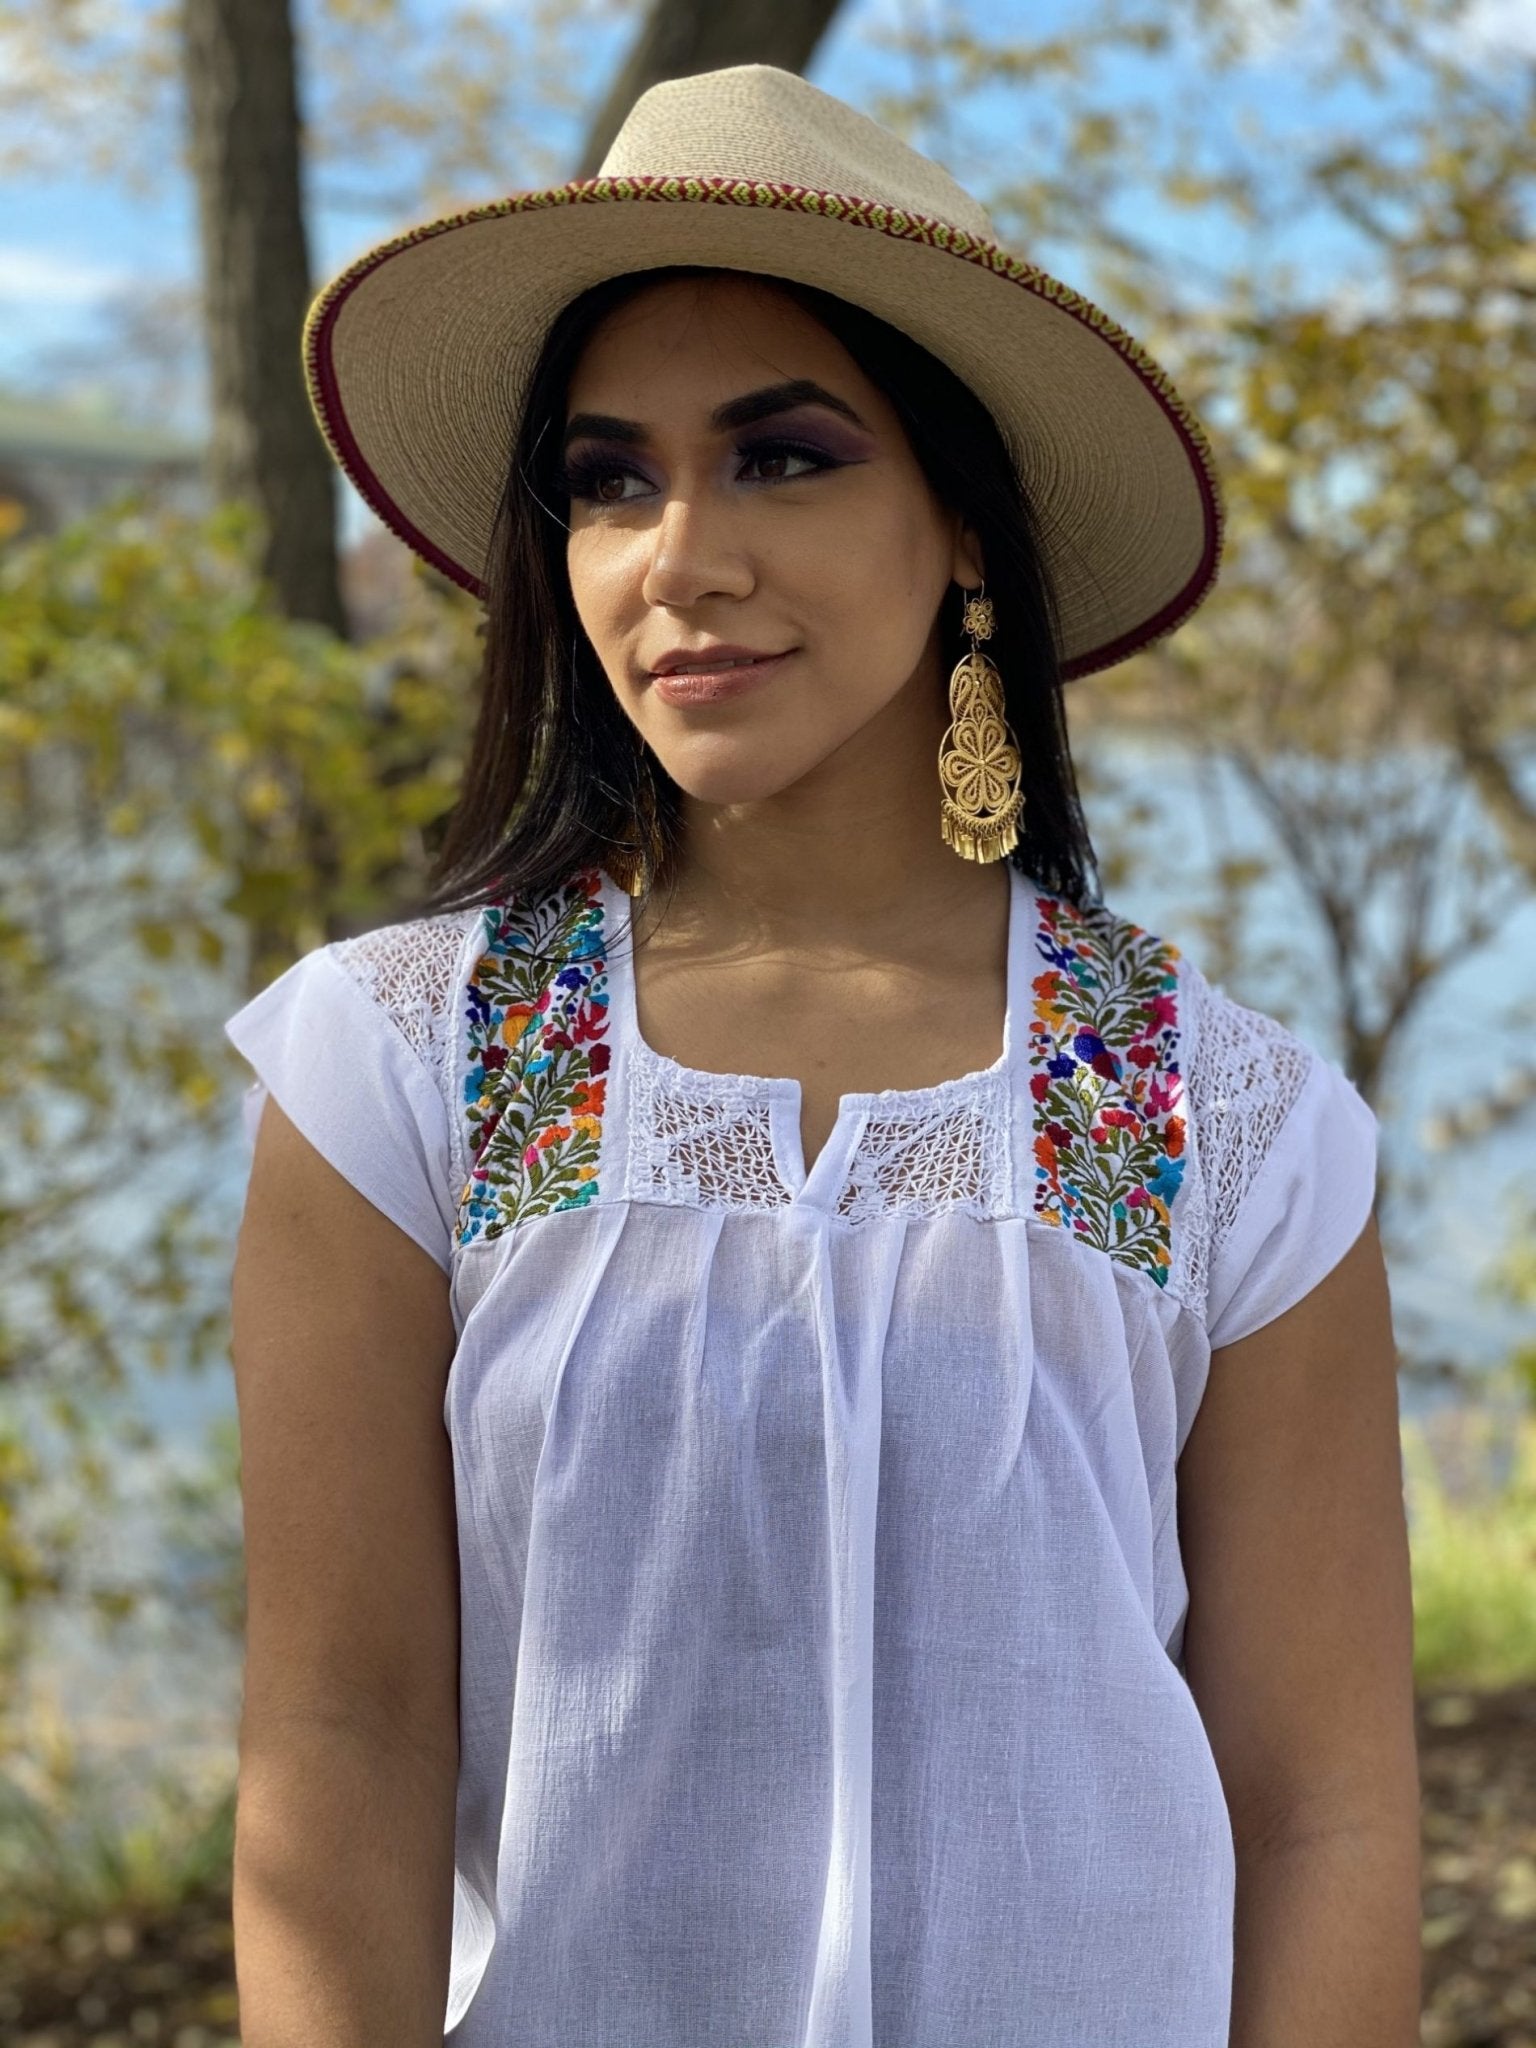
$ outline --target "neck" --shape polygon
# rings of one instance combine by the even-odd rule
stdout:
[[[813,770],[774,796],[750,803],[714,805],[684,796],[682,843],[672,883],[657,890],[637,922],[645,935],[665,925],[677,935],[752,932],[757,943],[809,953],[868,949],[890,937],[907,944],[954,932],[958,938],[1006,913],[1009,862],[975,863],[959,856],[940,836],[937,752],[950,719],[946,693],[932,688],[899,697]]]

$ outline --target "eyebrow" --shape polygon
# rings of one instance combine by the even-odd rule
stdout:
[[[737,430],[801,406],[815,405],[829,409],[867,432],[866,424],[850,404],[811,379],[795,379],[764,387],[722,404],[710,414],[710,427],[721,432]],[[625,445],[642,445],[647,437],[645,428],[637,422],[598,413],[574,414],[565,430],[564,445],[585,438],[615,441]]]

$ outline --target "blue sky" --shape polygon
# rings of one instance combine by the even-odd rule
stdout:
[[[0,380],[51,379],[51,358],[89,345],[99,336],[101,308],[115,291],[191,283],[197,266],[192,198],[168,126],[153,152],[167,167],[143,192],[105,175],[56,175],[7,180],[0,229]],[[1166,110],[1169,135],[1179,123],[1199,123],[1217,148],[1236,138],[1245,115],[1261,117],[1275,142],[1275,171],[1283,175],[1292,143],[1400,115],[1407,107],[1391,96],[1372,104],[1358,89],[1340,90],[1303,71],[1325,41],[1331,0],[1308,0],[1261,39],[1260,57],[1237,74],[1219,78],[1187,48],[1153,60],[1118,59],[1106,72],[1106,97],[1112,106],[1154,95]],[[1027,175],[1039,126],[1051,127],[1045,92],[1030,97],[1011,87],[980,94],[922,142],[976,185]],[[911,83],[911,64],[881,45],[884,34],[937,16],[939,0],[848,0],[811,69],[815,82],[861,106],[872,106],[879,91]],[[347,173],[350,206],[315,201],[310,210],[314,265],[318,281],[401,221],[365,204],[371,192],[409,182],[409,165],[381,180],[373,166]],[[1536,56],[1536,0],[1474,0],[1458,33],[1460,47],[1496,70],[1514,51]],[[1000,36],[1012,25],[1038,33],[1066,23],[1075,10],[1058,0],[966,0],[951,11]],[[1317,275],[1343,275],[1355,253],[1349,241],[1314,218],[1295,221],[1286,252]],[[1170,245],[1219,264],[1232,239],[1212,222],[1158,211],[1153,224]],[[629,26],[610,7],[608,21],[582,33],[581,50],[595,98],[619,57]],[[568,115],[545,114],[529,140],[558,157],[574,144],[576,125]],[[145,0],[116,0],[119,15],[142,14]],[[1032,250],[1038,260],[1063,262],[1075,252]],[[1249,14],[1268,20],[1263,0],[1245,0]],[[0,68],[14,61],[0,35]],[[506,12],[528,11],[521,0],[505,0]],[[315,0],[298,0],[302,25]],[[461,195],[470,200],[492,196],[482,188]]]
[[[169,89],[141,156],[156,172],[135,185],[101,171],[10,177],[0,185],[0,384],[111,404],[98,387],[106,361],[124,354],[114,303],[139,298],[167,363],[150,382],[137,373],[138,411],[195,432],[200,418],[200,349],[192,300],[198,257],[193,195],[179,156],[176,100]],[[1179,134],[1197,134],[1208,162],[1243,153],[1282,189],[1301,151],[1324,140],[1400,123],[1415,111],[1411,84],[1373,96],[1331,74],[1328,54],[1342,0],[1234,0],[1256,33],[1251,61],[1223,74],[1186,37],[1160,57],[1115,56],[1102,65],[1101,103],[1124,114],[1140,104],[1155,108],[1153,151],[1174,148]],[[371,244],[414,220],[550,177],[549,168],[572,161],[583,105],[597,100],[624,50],[634,11],[619,0],[573,0],[561,11],[586,89],[565,111],[512,95],[519,117],[500,180],[474,179],[435,204],[419,196],[409,147],[394,150],[387,162],[315,163],[310,174],[310,247],[317,286]],[[868,111],[915,82],[914,63],[890,38],[934,25],[942,13],[997,41],[1058,33],[1086,11],[1063,0],[847,0],[811,67],[813,81]],[[1057,87],[1000,84],[969,96],[915,138],[985,199],[1048,162],[1067,161]],[[1308,290],[1361,289],[1361,249],[1347,229],[1298,206],[1264,242],[1265,271],[1280,278],[1287,263]],[[1166,248],[1170,265],[1189,258],[1191,281],[1253,251],[1227,217],[1165,208],[1149,189],[1127,193],[1120,216]],[[1536,58],[1536,0],[1466,0],[1455,47],[1493,78],[1515,53]],[[307,106],[321,116],[340,72],[380,70],[380,56],[360,35],[327,63],[320,57],[320,0],[296,0]],[[1066,243],[1030,246],[1025,253],[1101,298],[1091,250]],[[91,0],[116,35],[144,16],[148,0]],[[354,539],[373,522],[349,486],[341,483],[345,538]],[[519,36],[535,11],[529,0],[483,0]],[[403,0],[431,50],[434,0]],[[0,26],[0,90],[16,79],[16,52]],[[1169,19],[1187,12],[1187,0],[1168,0]],[[1129,0],[1143,14],[1158,11],[1158,0]],[[54,132],[71,125],[43,109]]]
[[[0,183],[0,381],[35,388],[63,384],[109,331],[103,313],[115,292],[189,288],[196,278],[196,238],[192,196],[169,131],[156,144],[167,170],[141,191],[105,174],[56,174]],[[1200,125],[1216,151],[1239,144],[1245,117],[1262,120],[1274,177],[1285,179],[1296,150],[1324,137],[1402,120],[1415,110],[1408,88],[1374,99],[1315,74],[1339,0],[1300,0],[1240,73],[1219,78],[1185,49],[1156,60],[1119,59],[1106,73],[1106,102],[1121,109],[1150,98],[1165,109],[1169,136],[1179,124]],[[920,141],[980,192],[1029,174],[1035,148],[1055,146],[1050,99],[998,87],[978,95]],[[881,93],[910,84],[909,67],[880,38],[932,16],[941,0],[849,0],[811,70],[816,84],[872,111]],[[386,166],[332,166],[315,178],[310,230],[316,283],[427,208],[404,214],[370,202],[372,195],[410,185],[409,160]],[[1467,1179],[1446,1210],[1467,1237],[1448,1240],[1446,1255],[1403,1279],[1404,1294],[1451,1316],[1489,1206],[1486,1185],[1474,1192],[1470,1158],[1446,1163]],[[1536,61],[1536,0],[1474,0],[1457,32],[1460,51],[1496,78],[1516,54]],[[1298,211],[1272,245],[1319,289],[1357,288],[1359,249],[1337,226]],[[1238,251],[1234,230],[1215,219],[1160,210],[1142,193],[1127,201],[1166,248],[1219,268]],[[1039,35],[1069,17],[1069,0],[960,0],[959,9],[998,35],[1017,22]],[[614,17],[582,44],[594,101],[621,53],[628,23]],[[548,114],[527,139],[559,159],[576,146],[576,116]],[[1031,248],[1027,253],[1086,287],[1090,250]],[[1427,1060],[1407,1093],[1418,1110],[1433,1106],[1448,1068]],[[1518,941],[1502,953],[1501,1002],[1530,985],[1513,971],[1523,952]],[[1137,900],[1127,889],[1116,907],[1158,929],[1163,899]],[[371,517],[344,484],[347,537],[365,531]],[[498,186],[476,185],[457,195],[471,204],[528,179],[514,175]],[[99,0],[129,17],[145,0]],[[1490,990],[1485,960],[1473,965],[1482,1001]],[[1449,988],[1442,1011],[1453,1038],[1457,1011]],[[185,343],[196,361],[195,323],[187,310]],[[5,42],[0,30],[0,87],[4,84]],[[1511,1181],[1529,1176],[1510,1159]],[[299,0],[302,17],[317,1]]]

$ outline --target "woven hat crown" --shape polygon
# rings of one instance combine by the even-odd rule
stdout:
[[[413,228],[366,252],[318,295],[305,326],[305,368],[316,415],[338,461],[382,519],[429,562],[482,597],[521,409],[552,322],[583,291],[611,277],[687,265],[787,278],[839,296],[903,330],[960,378],[992,414],[1035,514],[1058,616],[1064,676],[1108,666],[1174,629],[1206,595],[1220,558],[1221,508],[1213,458],[1200,427],[1159,364],[1100,307],[999,242],[986,212],[945,170],[876,122],[792,73],[750,64],[660,83],[635,102],[596,177],[512,195]]]
[[[981,240],[994,241],[997,234],[984,209],[941,166],[917,152],[889,130],[795,74],[764,65],[748,65],[659,83],[637,99],[602,163],[600,177],[638,177],[678,175],[751,179],[847,195],[957,226]]]

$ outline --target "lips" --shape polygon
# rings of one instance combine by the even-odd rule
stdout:
[[[711,705],[731,699],[758,687],[780,672],[794,650],[779,654],[760,654],[745,650],[712,649],[684,659],[672,655],[664,659],[677,664],[663,672],[654,670],[652,688],[662,701],[676,706]],[[715,667],[693,666],[711,660]]]
[[[734,668],[780,659],[782,654],[733,644],[721,643],[697,649],[671,649],[651,666],[650,674],[657,679],[686,671],[691,674],[712,675],[731,672]]]

